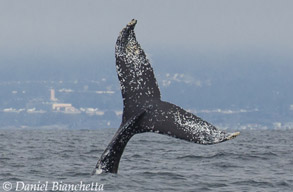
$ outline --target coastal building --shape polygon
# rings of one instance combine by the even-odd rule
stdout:
[[[55,91],[56,90],[52,89],[50,91],[50,100],[54,102],[58,101],[58,100],[55,96]]]
[[[56,90],[52,89],[50,91],[50,99],[52,103],[52,108],[53,112],[61,112],[71,114],[77,114],[82,113],[79,110],[72,106],[72,104],[68,103],[57,103],[58,99],[55,96],[55,91]]]
[[[79,114],[80,112],[79,110],[72,106],[72,104],[68,103],[53,103],[52,106],[52,110],[56,112],[61,112],[75,114]]]

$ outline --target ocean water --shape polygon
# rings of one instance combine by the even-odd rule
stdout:
[[[104,174],[91,176],[91,173],[98,159],[117,129],[81,130],[63,130],[49,129],[47,130],[0,130],[0,191],[8,190],[15,191],[103,191],[211,191],[293,191],[293,130],[285,131],[243,131],[236,139],[215,145],[204,146],[153,133],[147,133],[136,135],[129,142],[121,159],[118,174]],[[83,184],[89,184],[92,188],[78,188]],[[70,185],[77,187],[69,190]]]

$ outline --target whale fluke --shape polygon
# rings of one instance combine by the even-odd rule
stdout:
[[[161,100],[160,92],[153,70],[145,53],[137,41],[135,36],[134,29],[137,21],[133,19],[120,33],[117,40],[115,49],[116,65],[118,77],[120,83],[124,106],[123,110],[122,123],[110,143],[101,156],[93,173],[98,174],[104,172],[117,173],[120,159],[127,143],[133,135],[145,132],[154,132],[167,135],[195,143],[207,145],[219,143],[232,139],[239,135],[239,132],[233,133],[227,133],[218,129],[211,124],[175,105]]]
[[[123,123],[139,110],[141,103],[143,103],[147,100],[156,99],[160,99],[160,93],[156,79],[149,61],[146,57],[145,53],[137,41],[134,31],[134,28],[137,22],[134,18],[120,33],[117,40],[115,48],[116,66],[118,77],[120,82],[123,101],[124,106],[123,113],[123,118],[122,123]]]

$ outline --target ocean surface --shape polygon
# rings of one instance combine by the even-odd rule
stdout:
[[[145,133],[134,136],[129,142],[121,159],[118,174],[104,174],[91,176],[91,173],[98,159],[117,129],[81,130],[67,130],[49,129],[47,130],[0,130],[0,191],[113,191],[218,191],[293,191],[293,130],[283,131],[270,130],[262,131],[243,131],[236,139],[215,145],[203,146],[166,136],[153,133]],[[90,185],[87,189],[85,184]]]

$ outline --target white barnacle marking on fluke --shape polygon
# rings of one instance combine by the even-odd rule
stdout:
[[[204,144],[209,144],[218,143],[224,140],[226,136],[227,135],[223,132],[215,128],[215,127],[208,123],[200,119],[195,119],[191,116],[185,116],[181,113],[178,111],[174,113],[175,124],[176,122],[186,133],[190,133],[193,137],[189,140],[199,143]]]

